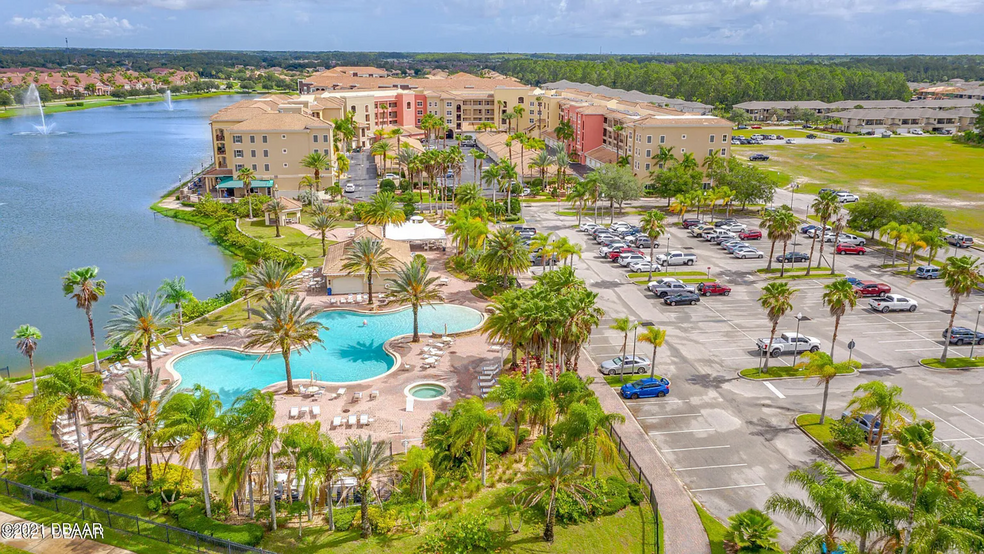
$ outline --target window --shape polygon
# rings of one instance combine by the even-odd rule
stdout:
[[[451,118],[447,118],[446,121],[446,123],[450,125],[451,123],[452,125],[453,121]]]
[[[322,139],[325,144],[329,143],[329,135],[325,134],[326,135],[322,135]]]
[[[417,101],[416,103],[417,107],[423,107],[423,101]]]
[[[286,135],[287,134],[282,134],[282,140],[285,140],[287,138]]]
[[[636,156],[640,155],[640,151],[637,147],[635,150],[635,154]]]
[[[449,101],[446,102],[446,107],[452,107],[453,103]]]
[[[233,135],[233,143],[237,144],[241,144],[242,142],[242,136],[240,135]]]
[[[715,141],[715,137],[712,133],[709,137],[709,141],[710,143],[714,143]]]
[[[368,113],[369,111],[369,107],[367,103],[364,107],[364,112]]]
[[[651,167],[651,165],[650,163],[646,163],[645,166],[645,170],[649,171]]]
[[[418,109],[417,111],[417,115],[423,115],[423,111],[422,109]]]
[[[446,112],[446,116],[450,116],[452,115],[452,111],[451,110],[447,110]]]
[[[646,139],[646,143],[649,144],[653,143],[652,142],[652,135],[647,135]]]
[[[529,121],[530,124],[534,124],[535,122],[536,121],[532,118],[530,118]]]
[[[251,167],[253,171],[256,171],[257,170],[257,166],[258,165],[254,164],[253,163]]]
[[[268,164],[264,164],[264,170],[265,172],[269,172],[270,170],[270,165]]]
[[[255,143],[255,137],[254,135],[250,135],[249,137],[249,141],[251,144]]]
[[[318,153],[319,151],[316,147],[314,150],[313,148],[313,153]]]
[[[685,140],[687,139],[687,135],[685,134],[684,133],[681,137],[681,140]]]
[[[263,152],[263,157],[265,158],[269,157],[269,150],[264,149]]]
[[[313,142],[316,143],[318,142],[318,135],[313,135]]]
[[[535,103],[534,101],[530,101],[529,104],[530,108],[535,107]]]
[[[727,142],[728,138],[729,137],[725,134],[723,134],[722,137],[722,142],[725,143]]]
[[[637,170],[639,169],[639,163],[637,160],[634,165]]]
[[[661,135],[659,138],[659,142],[660,144],[664,144],[665,142],[665,135]]]
[[[242,164],[235,164],[235,171],[237,172],[244,168],[244,165]]]
[[[406,109],[409,110],[412,108],[412,104],[409,100],[406,104]]]
[[[267,135],[262,135],[261,138],[261,142],[265,144],[266,143],[268,142]]]
[[[368,122],[370,121],[370,117],[367,113],[365,116],[365,122],[369,123]]]
[[[652,156],[652,151],[649,149],[647,149],[645,154],[646,158],[651,158]]]
[[[284,162],[286,163],[283,163],[283,167],[286,168],[288,167],[288,163]]]
[[[256,150],[250,150],[251,154],[251,157],[254,158],[256,157]]]
[[[686,153],[686,149],[685,148],[681,148],[680,152],[682,153]]]
[[[720,151],[720,153],[722,156],[726,156],[727,155],[727,151],[726,148],[722,148]]]
[[[714,154],[715,153],[715,149],[711,148],[712,149],[708,149],[708,155],[710,156]]]
[[[234,150],[234,158],[242,158],[244,157],[243,152],[243,150]]]

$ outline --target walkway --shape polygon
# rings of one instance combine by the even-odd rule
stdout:
[[[710,547],[705,530],[694,505],[693,499],[619,396],[602,378],[597,377],[591,386],[605,411],[621,413],[626,419],[626,424],[617,427],[617,431],[632,452],[633,457],[650,480],[656,493],[660,513],[662,517],[665,554],[710,554]],[[598,375],[597,368],[588,355],[581,355],[579,362],[579,368],[582,375]]]
[[[132,554],[131,551],[98,542],[94,540],[82,539],[55,539],[50,537],[50,524],[46,526],[45,538],[27,539],[0,539],[0,544],[33,553],[42,554],[62,554],[66,553],[79,554]],[[25,523],[25,520],[0,511],[0,525]]]

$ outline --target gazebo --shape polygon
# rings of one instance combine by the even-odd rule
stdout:
[[[413,246],[415,243],[422,246],[435,246],[446,247],[447,236],[445,230],[436,227],[432,225],[421,216],[412,216],[409,220],[402,224],[398,225],[387,224],[385,227],[385,238],[392,240],[407,243]]]
[[[279,226],[285,226],[291,224],[300,223],[303,204],[299,201],[291,198],[282,197],[278,199],[284,208],[279,212]],[[269,209],[269,204],[264,206],[264,216],[266,225],[270,226],[275,224],[274,219],[274,212]]]

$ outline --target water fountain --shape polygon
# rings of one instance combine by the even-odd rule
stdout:
[[[173,108],[171,96],[171,91],[167,89],[164,93],[164,101],[167,111],[173,111]]]
[[[37,132],[43,135],[49,135],[53,130],[56,124],[47,125],[45,121],[44,112],[38,91],[35,85],[31,84],[25,94],[24,101],[24,105],[27,107],[32,107],[36,106],[40,115],[41,125],[33,125]]]

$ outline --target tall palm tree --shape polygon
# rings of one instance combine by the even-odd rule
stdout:
[[[390,270],[395,266],[396,260],[391,256],[389,248],[385,247],[382,241],[369,237],[363,237],[354,241],[351,248],[344,256],[342,269],[350,275],[361,272],[367,283],[368,297],[368,305],[373,306],[373,278],[380,275],[383,271]]]
[[[419,331],[418,316],[419,310],[422,306],[443,300],[443,297],[436,284],[439,278],[431,275],[426,258],[417,254],[410,263],[396,269],[395,278],[387,280],[390,284],[390,293],[393,301],[401,305],[410,305],[413,313],[413,333],[412,342],[419,342]]]
[[[455,198],[454,203],[456,207],[460,207],[472,204],[478,201],[482,198],[479,186],[473,183],[467,183],[455,189]]]
[[[554,255],[554,251],[551,247],[551,239],[554,233],[546,233],[538,232],[532,238],[529,247],[531,251],[535,251],[539,250],[539,254],[541,259],[541,272],[545,271],[548,258],[550,258]]]
[[[481,482],[482,488],[486,486],[488,440],[507,438],[511,440],[515,440],[511,432],[504,428],[501,421],[495,412],[486,408],[483,399],[476,397],[470,397],[459,402],[457,406],[459,410],[458,417],[453,420],[449,431],[452,438],[452,451],[456,456],[460,456],[467,451],[471,456],[474,465],[481,468]]]
[[[856,306],[858,301],[858,297],[853,285],[844,278],[824,285],[824,291],[822,298],[824,305],[828,306],[830,314],[835,318],[835,322],[832,339],[830,353],[830,357],[833,358],[840,323],[842,318],[849,309],[852,311]]]
[[[348,476],[356,480],[356,488],[360,494],[361,500],[361,538],[368,538],[372,532],[370,520],[368,516],[368,508],[373,479],[390,468],[393,462],[393,457],[388,453],[386,442],[373,442],[371,434],[365,438],[359,437],[349,437],[346,442],[347,450],[341,454],[340,460]]]
[[[184,393],[175,394],[162,411],[163,426],[158,437],[162,443],[181,442],[180,451],[182,461],[187,462],[196,455],[201,475],[206,516],[211,518],[211,487],[209,471],[209,455],[219,431],[223,429],[222,404],[217,394],[197,383],[192,394]]]
[[[252,180],[256,178],[255,172],[250,168],[245,166],[237,171],[237,179],[243,183],[245,197],[248,204],[249,212],[249,219],[252,220],[253,216],[251,196],[251,188]]]
[[[385,140],[379,140],[374,143],[370,149],[370,153],[374,156],[380,157],[381,161],[381,172],[386,173],[386,160],[392,150],[392,144]]]
[[[157,434],[163,424],[162,411],[175,393],[176,381],[162,386],[159,369],[149,374],[135,370],[129,372],[122,383],[116,386],[116,391],[104,398],[97,399],[96,404],[103,408],[103,414],[92,415],[91,422],[98,427],[94,437],[95,442],[111,443],[118,441],[122,444],[129,442],[136,442],[143,452],[145,469],[148,487],[153,480],[151,450],[155,443]]]
[[[307,187],[309,192],[313,193],[316,186],[317,182],[313,177],[306,175],[299,180],[298,187],[301,188]]]
[[[254,309],[254,313],[261,319],[249,326],[252,333],[249,339],[243,347],[244,351],[258,347],[264,347],[264,355],[268,355],[279,349],[284,361],[288,395],[294,394],[290,360],[292,350],[297,349],[309,351],[312,344],[323,342],[318,333],[323,329],[328,330],[316,317],[318,310],[311,304],[305,305],[298,296],[279,291],[268,298],[259,309]]]
[[[823,425],[825,421],[825,414],[829,391],[829,384],[836,376],[841,371],[845,371],[856,365],[860,365],[858,361],[854,361],[849,364],[846,362],[835,364],[831,356],[825,353],[819,352],[805,352],[801,355],[808,361],[797,365],[805,370],[804,378],[809,378],[816,377],[818,385],[822,384],[824,388],[822,400],[822,407],[820,417],[820,424]]]
[[[64,296],[73,298],[76,302],[76,308],[84,310],[88,323],[93,354],[95,371],[99,373],[100,369],[93,324],[92,311],[94,304],[105,295],[106,280],[97,279],[99,268],[94,266],[71,269],[62,279]]]
[[[349,171],[351,163],[348,157],[342,152],[340,151],[335,153],[335,164],[334,168],[336,174],[339,180]],[[333,192],[330,192],[333,198],[338,195]],[[330,191],[331,187],[326,189]]]
[[[895,266],[899,244],[906,232],[906,226],[895,221],[891,221],[878,230],[879,238],[884,238],[886,237],[893,242],[892,262],[892,266]]]
[[[520,427],[527,420],[527,410],[524,394],[525,381],[521,378],[508,375],[502,375],[497,384],[489,393],[487,397],[489,401],[495,404],[495,410],[506,422],[513,421],[513,437],[512,452],[516,451],[518,444]]]
[[[982,274],[982,268],[979,264],[979,258],[973,258],[969,256],[952,256],[947,258],[941,269],[941,274],[944,283],[953,301],[944,348],[940,359],[940,363],[946,362],[953,325],[960,299],[969,297],[973,292],[984,280],[984,274]]]
[[[50,371],[48,377],[39,383],[34,395],[28,406],[29,413],[49,427],[60,414],[68,412],[74,421],[75,431],[79,457],[83,474],[87,476],[86,447],[82,435],[82,416],[88,417],[88,402],[103,398],[101,377],[97,374],[83,374],[79,368],[67,364],[55,365]]]
[[[916,251],[927,247],[927,243],[924,239],[926,232],[920,224],[916,223],[910,223],[901,238],[901,242],[906,245],[906,252],[908,255],[908,261],[907,272],[911,270]]]
[[[641,220],[640,225],[641,230],[650,238],[650,260],[654,259],[654,251],[657,241],[662,235],[666,233],[665,218],[665,214],[656,210],[651,210],[644,215]],[[652,268],[650,267],[648,280],[652,281]]]
[[[583,248],[581,244],[573,243],[566,237],[561,237],[551,243],[551,249],[567,267],[573,267],[573,259],[575,256],[580,259],[582,256]]]
[[[362,216],[362,220],[367,224],[380,226],[382,229],[383,236],[385,239],[386,226],[391,224],[395,225],[404,223],[406,220],[406,215],[403,209],[399,204],[396,198],[392,193],[381,192],[374,195],[370,200],[367,207]]]
[[[541,446],[530,455],[530,467],[522,482],[526,486],[516,495],[522,499],[523,506],[530,507],[546,498],[546,515],[543,539],[551,544],[554,540],[554,532],[556,501],[559,492],[564,491],[585,508],[588,506],[584,496],[593,494],[590,490],[580,483],[581,477],[579,472],[582,462],[576,451],[571,449],[552,450],[549,446]]]
[[[568,153],[570,152],[570,142],[574,140],[575,131],[571,122],[565,119],[561,119],[556,127],[555,126],[554,132],[557,137],[564,145],[563,150]]]
[[[627,346],[627,340],[628,334],[639,326],[639,322],[632,322],[628,316],[619,318],[615,318],[614,323],[608,327],[617,331],[623,333],[623,344],[621,349],[619,375],[620,381],[624,381],[624,369]]]
[[[767,231],[767,237],[771,243],[770,253],[768,259],[766,270],[771,270],[773,257],[774,256],[776,243],[781,240],[781,234],[780,232],[785,225],[785,219],[791,218],[795,219],[791,211],[781,208],[767,212],[763,216],[760,226]]]
[[[853,412],[864,413],[874,413],[875,418],[873,424],[878,426],[877,435],[873,435],[873,428],[869,433],[869,445],[874,441],[876,445],[876,452],[875,469],[881,468],[881,455],[882,438],[887,429],[890,434],[906,422],[904,416],[908,415],[911,419],[915,419],[916,413],[914,408],[900,399],[902,388],[896,385],[887,385],[880,381],[871,381],[858,385],[854,390],[854,396],[848,404],[848,408],[854,408]]]
[[[654,327],[647,327],[645,332],[638,336],[638,341],[650,344],[653,346],[653,352],[651,360],[651,378],[655,378],[655,360],[658,348],[663,347],[667,330]]]
[[[553,163],[557,166],[557,186],[562,190],[567,191],[567,175],[572,162],[570,155],[565,151],[562,150],[557,152],[553,159]]]
[[[427,488],[429,483],[433,483],[435,474],[431,462],[434,456],[434,451],[430,448],[423,448],[416,446],[412,446],[406,453],[399,468],[406,478],[409,483],[411,488],[420,490],[421,500],[426,511],[427,504]]]
[[[677,160],[675,156],[672,152],[675,147],[671,146],[668,147],[660,145],[657,152],[652,158],[656,163],[657,168],[664,169],[672,162],[676,162]]]
[[[33,358],[38,346],[38,341],[43,338],[39,329],[28,324],[24,324],[17,328],[12,336],[12,340],[17,340],[16,347],[22,354],[28,358],[31,372],[32,386],[34,395],[38,394],[37,380]]]
[[[311,485],[313,489],[324,490],[326,497],[327,517],[330,531],[335,531],[333,493],[334,485],[343,470],[341,451],[327,433],[320,433],[316,442],[309,451],[311,476]]]
[[[496,193],[502,180],[501,169],[497,163],[493,163],[481,173],[482,182],[491,187],[493,196],[492,199],[494,205],[496,202]]]
[[[928,231],[923,234],[921,238],[929,251],[929,256],[928,265],[932,265],[936,257],[940,250],[946,249],[948,244],[940,229]]]
[[[529,269],[531,264],[529,257],[529,251],[513,228],[500,227],[486,240],[486,250],[479,261],[479,266],[485,271],[500,275],[503,280],[503,286],[507,286],[509,276],[523,272]]]
[[[540,150],[530,163],[530,167],[539,171],[540,179],[544,187],[546,186],[546,180],[545,176],[547,168],[554,163],[554,158],[548,154],[546,150]]]
[[[275,225],[275,238],[281,238],[282,236],[280,230],[280,216],[286,209],[285,204],[278,199],[273,199],[265,205],[264,210],[272,215]]]
[[[825,191],[818,194],[818,195],[811,205],[811,208],[821,223],[821,230],[815,234],[811,243],[810,255],[807,266],[806,275],[810,275],[812,264],[814,249],[819,237],[821,245],[820,255],[817,262],[817,267],[819,268],[823,256],[824,240],[824,235],[828,227],[828,223],[835,210],[839,209],[839,201],[833,191]]]
[[[261,302],[277,292],[294,293],[301,289],[302,281],[295,271],[283,261],[271,260],[262,260],[253,267],[245,277],[245,283],[242,288],[247,299],[256,302]]]
[[[192,292],[185,286],[185,279],[183,276],[172,279],[165,279],[157,291],[164,303],[174,305],[178,316],[179,335],[183,335],[183,304],[194,299]]]
[[[762,293],[758,299],[760,304],[766,312],[769,320],[772,323],[768,347],[763,354],[765,357],[763,373],[768,373],[769,359],[771,355],[772,346],[779,322],[785,314],[789,312],[792,308],[791,300],[793,296],[798,290],[790,287],[788,283],[784,282],[773,282],[763,286]]]
[[[806,493],[805,500],[775,493],[765,503],[765,510],[774,514],[782,514],[811,528],[821,526],[817,533],[807,533],[796,544],[792,552],[818,552],[822,544],[826,552],[833,552],[837,547],[838,537],[847,530],[851,505],[848,493],[848,482],[843,479],[833,467],[819,460],[806,469],[797,469],[787,475],[785,482],[790,485],[798,485]]]
[[[234,282],[231,292],[234,297],[241,297],[245,299],[247,314],[247,321],[249,318],[250,299],[246,296],[247,276],[252,272],[254,265],[247,261],[242,260],[236,262],[231,266],[229,275],[224,281],[225,283]]]
[[[223,467],[230,475],[225,481],[227,488],[226,498],[238,488],[241,481],[245,481],[249,503],[250,519],[255,518],[253,486],[253,466],[260,460],[264,460],[267,471],[266,481],[269,494],[269,504],[271,513],[270,526],[272,530],[276,530],[276,505],[274,492],[275,480],[274,454],[273,449],[278,437],[278,428],[273,424],[276,414],[274,393],[254,389],[236,398],[225,418],[224,433],[226,439],[220,443],[217,456],[224,461]]]
[[[124,296],[122,305],[115,305],[111,307],[111,312],[114,316],[105,325],[109,339],[129,349],[134,348],[144,350],[147,366],[147,374],[154,374],[151,350],[154,342],[161,339],[161,329],[164,325],[166,320],[166,310],[158,295],[150,296],[143,293],[137,293],[132,296],[128,295]]]
[[[316,215],[310,223],[310,226],[319,233],[322,250],[322,257],[326,256],[326,234],[337,227],[337,221],[336,219],[325,214]]]

